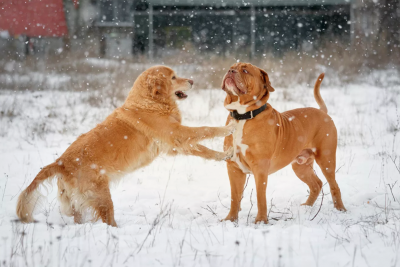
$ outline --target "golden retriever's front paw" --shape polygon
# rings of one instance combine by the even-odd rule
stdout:
[[[223,134],[224,136],[228,136],[235,132],[235,131],[237,127],[237,122],[235,120],[231,120],[231,121],[228,125],[224,127],[224,134]]]
[[[218,152],[218,153],[215,158],[215,160],[220,161],[224,161],[232,158],[233,157],[233,153],[234,153],[233,147],[230,147],[229,149],[224,152]]]
[[[234,154],[234,149],[233,147],[229,147],[229,148],[228,150],[224,152],[225,156],[223,159],[223,160],[227,160],[232,158]]]

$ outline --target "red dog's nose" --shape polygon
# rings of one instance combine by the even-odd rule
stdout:
[[[190,79],[188,81],[192,86],[194,82],[194,81]]]
[[[230,73],[237,73],[237,70],[233,69],[231,69],[227,72]]]

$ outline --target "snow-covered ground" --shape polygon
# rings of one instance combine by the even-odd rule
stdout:
[[[323,186],[324,198],[320,197],[312,208],[299,205],[307,199],[308,187],[297,178],[289,166],[270,176],[267,192],[270,224],[257,226],[253,222],[257,212],[254,179],[251,175],[243,199],[238,224],[219,221],[227,215],[230,202],[230,186],[224,162],[207,161],[199,158],[181,156],[175,157],[161,156],[149,166],[126,176],[121,182],[113,187],[112,196],[115,207],[115,219],[120,228],[112,228],[100,222],[75,225],[72,219],[60,214],[55,185],[46,193],[48,202],[36,216],[37,223],[23,225],[16,220],[15,208],[18,195],[32,180],[41,168],[58,157],[78,135],[91,129],[111,112],[115,99],[108,99],[99,92],[94,93],[62,92],[57,91],[27,92],[0,91],[0,266],[314,266],[400,266],[400,88],[395,82],[379,87],[371,83],[347,85],[342,87],[322,86],[321,93],[338,128],[339,144],[337,155],[337,179],[348,212],[338,212],[333,208],[328,185]],[[187,99],[180,103],[185,125],[193,126],[204,125],[215,126],[224,124],[228,113],[223,107],[224,93],[221,89],[192,91]],[[311,86],[288,88],[277,88],[269,101],[279,111],[306,106],[317,106],[313,98]],[[222,138],[203,143],[214,149],[222,150]],[[316,172],[325,184],[326,180],[316,165]]]

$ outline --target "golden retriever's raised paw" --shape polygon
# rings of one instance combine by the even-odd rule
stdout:
[[[237,121],[233,120],[231,120],[231,121],[227,126],[223,127],[224,129],[223,137],[224,136],[228,136],[232,134],[236,131],[237,127]]]
[[[234,154],[234,149],[235,148],[231,147],[226,151],[224,153],[225,157],[221,160],[227,160],[232,158]]]
[[[224,161],[232,158],[234,153],[234,151],[233,147],[230,147],[229,149],[224,152],[216,152],[218,153],[215,159],[215,160],[220,161]]]

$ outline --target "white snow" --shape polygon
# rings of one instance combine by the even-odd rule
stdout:
[[[400,133],[400,87],[394,83],[382,88],[368,82],[340,87],[321,86],[321,93],[338,128],[339,140],[337,155],[337,181],[340,187],[347,212],[335,211],[327,184],[323,188],[325,195],[321,206],[321,195],[313,208],[300,206],[308,197],[308,187],[297,178],[289,166],[270,176],[267,192],[270,224],[266,225],[253,225],[257,211],[254,178],[250,177],[242,202],[239,223],[219,222],[228,214],[230,202],[230,187],[225,163],[186,156],[171,157],[161,156],[149,166],[128,175],[111,189],[115,209],[115,218],[119,228],[112,228],[100,222],[75,225],[72,219],[61,215],[56,195],[56,184],[46,192],[47,201],[36,216],[37,223],[23,225],[16,221],[15,206],[19,194],[32,180],[42,167],[54,161],[79,135],[91,129],[111,112],[113,100],[103,99],[101,107],[89,105],[90,93],[46,91],[33,93],[25,92],[0,91],[0,262],[5,266],[246,266],[400,266]],[[183,116],[183,124],[191,126],[207,125],[212,126],[224,125],[228,114],[223,105],[225,94],[220,90],[193,90],[188,99],[179,102]],[[279,111],[308,106],[318,107],[313,98],[312,88],[299,87],[288,89],[285,100],[282,88],[277,88],[268,102]],[[203,143],[211,148],[222,151],[223,139],[218,138]],[[325,184],[326,180],[316,166],[317,174]]]

